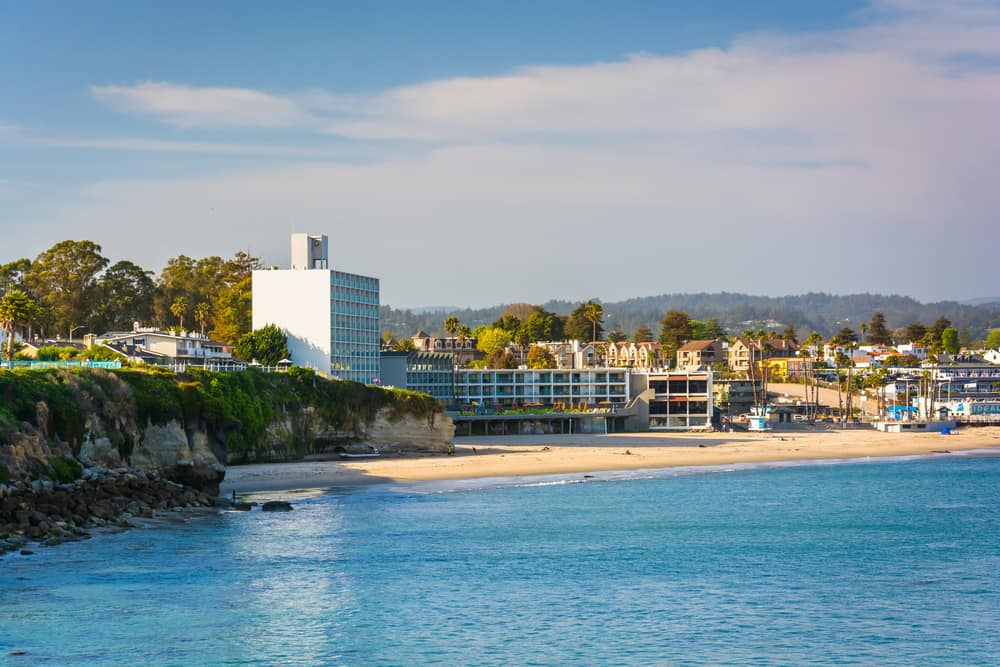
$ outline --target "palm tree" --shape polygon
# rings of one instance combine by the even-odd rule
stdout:
[[[179,326],[183,331],[184,325],[184,320],[189,304],[187,298],[183,296],[179,296],[170,306],[170,310],[173,315],[179,319]]]
[[[195,307],[195,318],[200,328],[201,335],[204,336],[209,314],[210,314],[211,308],[209,304],[205,302],[200,302]]]
[[[584,317],[592,323],[592,335],[591,340],[593,341],[597,339],[596,331],[598,324],[603,319],[603,307],[598,301],[590,300],[586,305],[584,311]]]
[[[455,336],[457,330],[460,325],[460,322],[458,318],[454,316],[448,316],[443,323],[443,327],[446,333],[447,333],[451,336]]]
[[[14,343],[14,333],[17,328],[24,325],[40,316],[41,310],[29,296],[22,290],[15,288],[8,291],[0,301],[0,328],[7,335],[6,356],[8,360],[13,359]]]
[[[465,341],[471,338],[472,333],[470,327],[466,325],[459,325],[456,330],[456,335],[461,352],[464,356]],[[458,358],[459,363],[462,363],[461,358]]]

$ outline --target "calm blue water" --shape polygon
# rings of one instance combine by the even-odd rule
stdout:
[[[124,533],[0,560],[0,661],[15,665],[352,665],[745,664],[1000,664],[1000,458],[950,458],[886,463],[856,463],[663,475],[659,478],[516,486],[480,482],[377,488],[301,497],[293,514],[227,513],[175,527]]]

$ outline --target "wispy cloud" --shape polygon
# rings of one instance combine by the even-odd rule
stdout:
[[[532,66],[491,77],[467,77],[425,82],[361,96],[305,91],[289,94],[165,84],[95,87],[95,97],[115,108],[183,127],[294,127],[327,139],[332,135],[390,149],[363,163],[291,162],[161,181],[122,180],[93,183],[47,216],[70,225],[95,225],[124,245],[137,219],[177,231],[176,247],[136,246],[151,266],[162,253],[192,252],[182,240],[197,238],[205,252],[231,253],[232,239],[253,237],[268,261],[284,263],[289,230],[331,231],[331,211],[336,211],[338,243],[351,251],[336,259],[346,269],[382,268],[387,302],[426,303],[428,285],[448,285],[454,300],[479,303],[554,295],[591,296],[598,282],[606,299],[633,294],[640,283],[651,291],[721,289],[782,293],[790,289],[887,290],[944,298],[952,287],[918,266],[935,266],[942,226],[953,238],[975,240],[961,249],[965,282],[995,282],[1000,141],[1000,12],[994,3],[881,0],[860,14],[849,29],[802,34],[745,36],[727,46],[676,55],[634,54],[617,61],[573,66]],[[516,244],[519,265],[546,267],[545,288],[534,271],[513,271],[502,281],[482,279],[491,249]],[[92,145],[131,150],[242,150],[230,144],[106,139]],[[841,250],[847,270],[825,271],[816,254]],[[897,265],[868,259],[886,246],[906,259]],[[709,252],[715,267],[740,267],[739,278],[705,268]],[[427,239],[450,260],[426,260]],[[745,271],[746,266],[773,266],[778,260],[785,271]],[[783,240],[779,250],[754,238]],[[977,66],[954,67],[963,59]]]
[[[183,127],[285,127],[304,123],[310,118],[294,101],[255,90],[242,88],[199,88],[187,85],[161,82],[146,82],[131,86],[108,85],[91,87],[90,92],[96,100],[121,111],[152,115],[172,125]]]

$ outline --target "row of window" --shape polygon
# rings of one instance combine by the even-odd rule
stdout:
[[[649,383],[655,394],[669,394],[673,395],[682,394],[705,394],[708,390],[708,384],[706,380],[655,380]]]
[[[501,384],[531,384],[561,382],[601,384],[610,382],[621,384],[625,382],[626,377],[624,373],[588,373],[584,372],[562,373],[535,373],[469,372],[456,372],[456,382],[464,384],[496,383]]]
[[[331,285],[377,292],[379,291],[379,280],[375,278],[338,271],[331,271]]]

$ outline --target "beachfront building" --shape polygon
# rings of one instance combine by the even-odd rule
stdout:
[[[455,370],[453,355],[446,353],[415,351],[382,351],[380,357],[381,365],[380,384],[429,394],[446,405],[450,405],[454,399]]]
[[[711,428],[714,411],[713,406],[713,371],[674,371],[655,371],[636,373],[632,376],[632,386],[637,395],[638,401],[648,412],[648,430],[690,430]]]
[[[371,277],[329,269],[328,237],[293,233],[291,240],[291,269],[255,270],[252,275],[253,293],[253,328],[257,329],[269,324],[277,325],[286,335],[292,362],[296,365],[311,368],[323,376],[369,383],[378,381],[380,370],[379,279]]]
[[[456,369],[455,374],[455,402],[459,408],[502,409],[541,407],[545,408],[584,409],[626,404],[630,398],[628,369],[593,368],[589,369]]]

